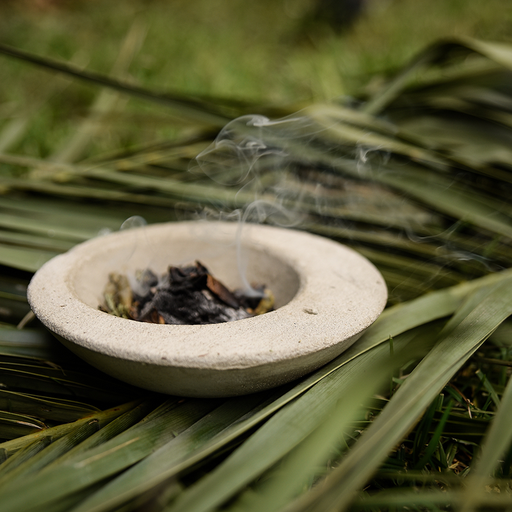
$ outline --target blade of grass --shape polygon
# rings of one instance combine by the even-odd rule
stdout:
[[[60,201],[63,198],[72,198],[89,199],[107,201],[115,201],[136,204],[160,206],[169,208],[175,206],[176,202],[173,198],[127,192],[120,190],[104,189],[97,187],[78,185],[65,185],[32,180],[0,177],[0,185],[12,190],[21,191],[32,191],[42,194],[47,194],[59,197]],[[162,221],[169,217],[170,213],[167,213],[167,217],[162,216]],[[125,219],[131,216],[127,215]],[[195,204],[192,208],[196,208]]]
[[[80,459],[84,453],[93,449],[114,438],[135,425],[151,412],[155,402],[151,400],[144,400],[132,409],[125,412],[101,428],[81,443],[73,448],[45,467],[43,471],[48,471],[66,461],[74,459]]]
[[[10,439],[22,436],[43,430],[47,428],[47,425],[39,420],[25,414],[16,413],[5,411],[0,411],[0,438],[6,439]]]
[[[0,244],[0,264],[6,266],[30,272],[34,272],[40,268],[45,263],[60,253],[57,252],[47,251],[35,249],[31,249],[24,247],[15,247],[4,244]]]
[[[21,246],[29,249],[46,251],[50,253],[59,253],[64,252],[70,249],[75,245],[73,242],[62,240],[26,233],[14,233],[10,231],[0,231],[0,244]]]
[[[52,360],[56,364],[70,360],[70,352],[62,350],[62,345],[52,336],[45,330],[23,328],[25,329],[17,329],[13,326],[8,326],[2,325],[0,328],[0,362],[9,357],[7,353],[11,355],[32,357],[38,360]],[[26,361],[32,361],[31,358]]]
[[[480,369],[476,371],[476,374],[480,380],[483,386],[486,390],[497,408],[500,406],[500,400],[492,384],[484,373]]]
[[[71,423],[67,423],[42,430],[38,432],[4,442],[0,444],[0,449],[4,449],[8,457],[6,463],[19,451],[37,441],[48,439],[49,440],[56,440],[74,430],[79,426],[92,420],[98,420],[100,428],[106,425],[119,416],[132,409],[138,405],[139,401],[135,401],[120,405],[110,409],[96,413]]]
[[[509,380],[502,398],[500,405],[483,442],[481,446],[481,455],[472,468],[472,470],[465,483],[466,489],[459,502],[461,511],[469,512],[475,509],[482,496],[488,494],[485,489],[485,485],[490,483],[492,473],[494,472],[500,460],[512,443],[512,430],[510,426],[512,423],[512,379]]]
[[[400,94],[401,91],[410,83],[411,77],[424,67],[436,61],[446,51],[446,47],[444,43],[438,43],[429,47],[413,59],[383,90],[379,92],[363,105],[362,111],[367,114],[375,115],[379,113]]]
[[[8,487],[14,485],[18,482],[22,481],[30,475],[39,471],[54,460],[74,447],[89,437],[98,430],[99,426],[97,420],[92,420],[79,426],[73,431],[53,442],[28,460],[21,464],[15,469],[5,475],[0,477],[0,495]]]
[[[41,57],[19,49],[2,44],[0,44],[0,54],[8,56],[57,72],[97,85],[110,88],[128,95],[164,105],[177,111],[182,116],[202,125],[223,127],[229,119],[218,112],[213,103],[209,104],[193,99],[167,93],[158,93],[89,71],[82,70],[67,63],[58,62],[52,59]]]
[[[378,179],[415,197],[433,206],[439,211],[443,211],[456,218],[475,224],[475,225],[510,238],[512,237],[511,219],[506,215],[502,214],[496,204],[492,205],[488,204],[488,199],[473,190],[463,190],[452,183],[418,172],[412,173],[394,172],[384,172]]]
[[[4,363],[0,368],[0,374],[3,382],[11,389],[37,394],[42,392],[62,396],[79,397],[89,400],[105,402],[127,399],[129,394],[133,396],[135,388],[124,385],[118,381],[101,376],[96,373],[93,383],[86,373],[78,372],[56,368],[48,368],[19,364]]]
[[[176,199],[181,200],[186,197],[187,201],[212,202],[219,202],[224,205],[238,206],[246,204],[254,198],[250,193],[244,193],[219,187],[197,183],[188,183],[170,178],[162,179],[149,176],[142,176],[117,172],[109,168],[96,166],[94,168],[61,163],[54,163],[32,157],[9,155],[2,154],[0,158],[1,161],[29,167],[48,169],[52,176],[58,168],[67,178],[71,179],[76,176],[84,176],[102,181],[157,191],[168,194]],[[114,199],[120,194],[114,190],[103,191],[99,190],[98,194],[102,192],[105,199],[110,198]],[[36,186],[44,190],[45,186],[38,178]],[[4,180],[4,183],[17,183],[14,179]],[[85,192],[88,188],[81,187]]]
[[[420,469],[424,467],[430,460],[433,456],[442,435],[450,414],[453,402],[446,407],[432,437],[427,446],[424,454],[413,469]]]
[[[0,465],[0,477],[3,477],[8,474],[26,461],[31,459],[38,453],[51,444],[52,440],[50,436],[40,437],[35,437],[33,436],[30,441],[13,453],[5,460]],[[6,449],[8,455],[10,454]]]
[[[67,221],[61,222],[61,225],[50,224],[47,219],[28,218],[24,217],[0,213],[0,227],[26,232],[44,235],[75,243],[89,239],[97,235],[99,231],[89,231],[77,225],[75,231],[70,227],[65,226]]]
[[[91,405],[72,401],[66,401],[40,396],[29,395],[6,390],[0,390],[0,408],[14,412],[18,411],[45,420],[50,420],[62,422],[68,422],[75,421],[95,412],[99,412],[99,409]]]
[[[490,45],[468,38],[452,38],[437,42],[428,47],[418,55],[414,57],[410,63],[392,80],[381,90],[362,106],[362,111],[365,113],[375,115],[380,113],[393,101],[397,98],[400,94],[410,83],[412,78],[420,70],[428,66],[436,64],[450,57],[450,52],[455,49],[464,52],[465,56],[472,51],[476,51],[502,65],[509,67],[511,62],[510,55],[510,48],[502,45]]]
[[[318,126],[322,130],[320,133],[327,141],[334,140],[338,142],[349,143],[354,146],[384,149],[389,152],[407,157],[416,160],[429,162],[436,168],[446,168],[447,164],[446,160],[432,151],[425,150],[421,147],[398,140],[394,134],[385,135],[370,131],[366,128],[358,128],[358,127],[344,124],[339,112],[326,106],[319,106],[315,105],[305,111]]]

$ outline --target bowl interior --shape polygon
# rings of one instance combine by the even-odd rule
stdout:
[[[94,240],[99,245],[85,257],[69,276],[69,285],[78,299],[96,310],[103,301],[103,291],[111,271],[134,276],[137,270],[149,268],[158,275],[165,273],[169,265],[186,265],[198,260],[207,267],[213,275],[231,289],[247,289],[248,285],[265,285],[271,289],[275,297],[275,306],[278,308],[288,303],[296,294],[300,287],[300,278],[293,266],[268,249],[249,240],[243,240],[239,246],[232,242],[232,232],[229,237],[221,233],[173,232],[164,237],[158,229],[142,228],[133,231],[132,236],[113,236]]]

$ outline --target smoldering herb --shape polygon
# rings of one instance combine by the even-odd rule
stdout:
[[[159,278],[155,273],[148,269],[137,273],[135,286],[130,286],[130,281],[126,275],[115,273],[109,274],[109,280],[104,290],[104,304],[100,305],[101,310],[119,317],[145,322],[163,324],[180,324],[184,325],[222,323],[247,318],[268,312],[273,310],[274,300],[272,292],[263,286],[258,286],[250,295],[238,290],[232,291],[212,275],[204,265],[196,261],[195,264],[183,267],[170,266],[166,274]]]

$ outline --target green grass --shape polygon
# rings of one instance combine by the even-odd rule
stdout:
[[[440,37],[463,35],[494,40],[511,40],[512,8],[508,2],[493,0],[483,5],[477,0],[409,0],[373,2],[367,13],[351,31],[339,37],[324,29],[300,36],[301,17],[307,14],[310,3],[306,0],[291,1],[263,1],[250,4],[232,0],[161,1],[116,3],[98,0],[90,2],[63,2],[64,8],[39,9],[32,3],[9,3],[1,7],[0,30],[3,42],[50,57],[76,61],[78,65],[106,74],[111,73],[124,39],[132,29],[133,48],[121,71],[135,82],[154,89],[203,96],[235,98],[258,104],[291,105],[326,100],[343,95],[359,96],[368,87],[377,83],[381,74],[401,66],[427,44]],[[23,141],[23,152],[46,157],[86,113],[95,91],[87,86],[46,85],[51,78],[45,73],[5,60],[2,64],[3,87],[0,93],[0,101],[7,117],[37,108],[31,120],[29,136]],[[149,109],[138,101],[131,101],[128,110],[135,122],[127,123],[113,111],[104,122],[109,135],[96,141],[100,149],[106,150],[175,135],[176,129],[168,114]]]

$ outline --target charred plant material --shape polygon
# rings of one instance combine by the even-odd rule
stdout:
[[[211,274],[206,267],[197,261],[194,265],[183,267],[169,267],[168,272],[160,278],[149,269],[139,273],[136,277],[136,290],[131,289],[127,276],[113,273],[109,277],[109,281],[104,290],[105,304],[99,308],[104,311],[122,317],[144,322],[164,324],[180,324],[184,325],[220,323],[243,319],[273,310],[274,300],[272,292],[264,287],[258,287],[249,295],[239,291],[231,291]]]

